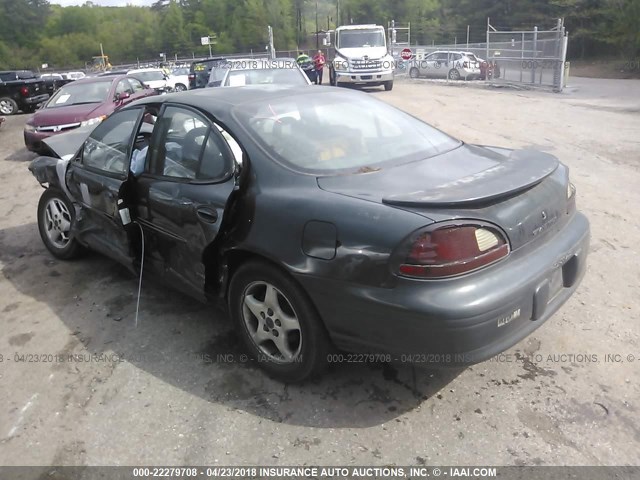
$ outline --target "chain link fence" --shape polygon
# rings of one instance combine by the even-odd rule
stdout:
[[[397,74],[408,73],[413,64],[421,64],[428,55],[437,52],[469,52],[475,55],[480,62],[485,64],[481,70],[483,79],[496,83],[535,86],[561,91],[564,85],[568,37],[560,19],[556,28],[549,30],[510,31],[506,32],[497,31],[488,23],[487,42],[421,45],[414,45],[410,47],[414,56],[413,60],[403,62],[399,57],[399,49],[392,45],[391,50],[398,63]],[[429,76],[446,78],[441,71],[432,68],[430,73],[427,69],[422,69],[421,73]],[[488,74],[484,74],[488,66]]]

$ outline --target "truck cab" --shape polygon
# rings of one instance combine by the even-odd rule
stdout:
[[[377,25],[351,25],[338,27],[335,31],[335,57],[329,64],[331,85],[338,86],[345,84],[368,86],[383,86],[388,91],[393,88],[394,72],[394,59],[388,52],[384,27]]]

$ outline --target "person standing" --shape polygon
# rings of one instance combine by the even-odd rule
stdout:
[[[316,84],[321,85],[322,83],[323,72],[326,61],[325,57],[320,49],[314,56],[313,59],[315,65],[316,73]]]
[[[296,61],[300,67],[304,72],[312,83],[316,83],[317,78],[316,77],[316,73],[315,66],[312,59],[306,54],[300,51]]]

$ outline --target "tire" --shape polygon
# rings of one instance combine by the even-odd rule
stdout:
[[[72,226],[75,220],[75,211],[73,206],[63,193],[55,189],[48,188],[42,195],[39,201],[37,214],[38,218],[38,226],[41,238],[47,249],[51,252],[53,256],[59,259],[68,260],[76,257],[80,254],[82,247],[73,236],[70,232]]]
[[[388,82],[384,82],[384,90],[387,91],[391,91],[393,88],[393,81],[386,81]]]
[[[18,110],[18,106],[16,102],[12,98],[8,97],[2,97],[0,100],[0,114],[5,115],[11,115],[16,114]]]
[[[409,75],[411,79],[419,78],[419,72],[418,68],[414,67],[412,67],[409,72]]]
[[[264,262],[251,261],[241,266],[233,276],[230,284],[228,300],[231,316],[251,357],[258,360],[258,365],[271,376],[286,383],[296,383],[320,374],[326,366],[330,345],[329,337],[319,316],[304,290],[290,276],[278,269]]]
[[[188,88],[184,85],[179,83],[175,85],[174,90],[176,92],[180,92],[188,90],[186,89]]]
[[[448,79],[453,80],[460,80],[461,77],[459,72],[457,69],[453,68],[448,73]]]

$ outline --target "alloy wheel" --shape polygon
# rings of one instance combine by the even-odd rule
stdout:
[[[270,360],[279,363],[291,363],[297,360],[302,350],[302,332],[300,323],[291,303],[283,293],[270,283],[257,281],[248,285],[244,291],[242,299],[242,315],[246,329],[251,339],[259,350],[263,354]]]
[[[66,205],[60,200],[56,198],[51,198],[47,203],[44,212],[44,225],[47,236],[52,245],[61,249],[65,248],[69,243],[70,239],[71,219],[71,215]]]

